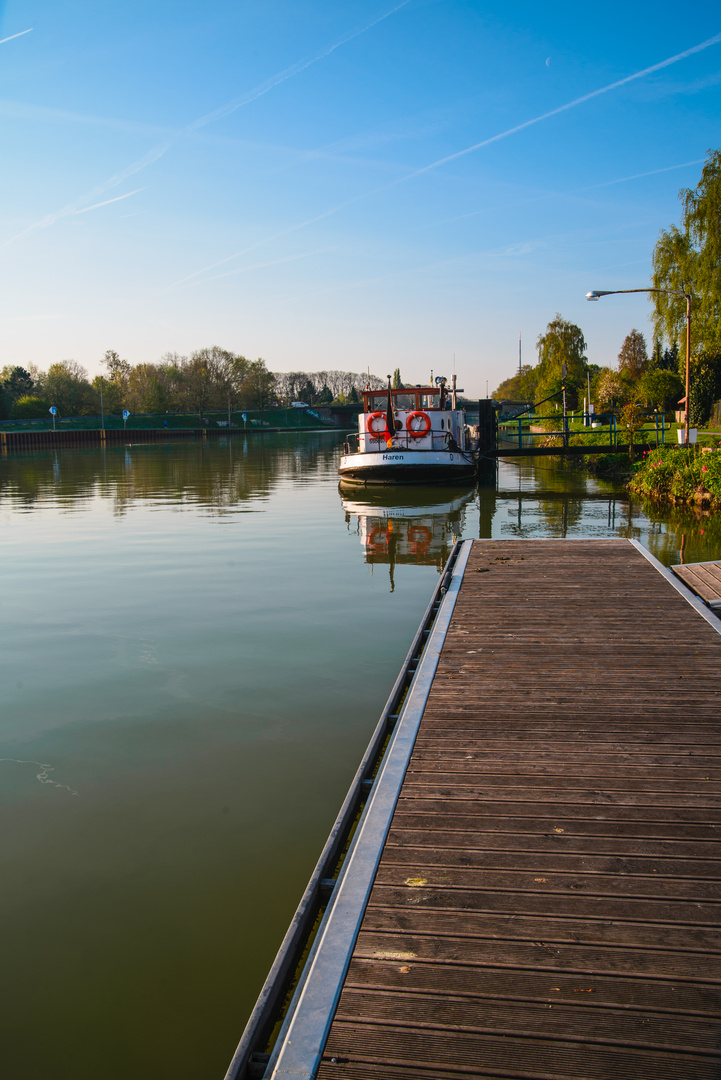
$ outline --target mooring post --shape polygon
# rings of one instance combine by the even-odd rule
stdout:
[[[491,399],[479,399],[478,446],[479,453],[483,453],[497,448],[497,424],[496,413]]]

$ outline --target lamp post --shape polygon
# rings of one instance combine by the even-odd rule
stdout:
[[[586,293],[586,299],[590,301],[598,301],[602,296],[626,293],[662,293],[668,295],[684,296],[686,302],[686,357],[685,380],[685,428],[684,445],[689,446],[690,370],[691,301],[691,295],[683,290],[648,287],[648,288],[617,290],[594,290]]]

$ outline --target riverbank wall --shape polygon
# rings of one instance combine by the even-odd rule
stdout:
[[[0,448],[3,452],[50,448],[101,447],[107,445],[116,445],[173,441],[216,439],[220,437],[254,436],[283,433],[314,433],[338,430],[330,427],[314,428],[286,428],[269,426],[261,427],[213,429],[209,428],[146,428],[67,430],[34,430],[0,432]]]

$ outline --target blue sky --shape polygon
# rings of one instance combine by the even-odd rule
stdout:
[[[679,220],[678,190],[697,183],[707,149],[721,146],[721,15],[716,4],[627,3],[543,5],[459,0],[236,1],[130,0],[114,5],[78,0],[0,1],[0,115],[3,167],[0,177],[0,366],[74,358],[94,375],[107,348],[136,363],[213,344],[265,360],[272,370],[339,368],[385,374],[397,366],[412,383],[456,368],[466,392],[482,395],[515,369],[521,332],[524,360],[535,362],[535,340],[557,312],[583,327],[592,363],[612,364],[629,329],[649,330],[649,304],[643,296],[584,301],[589,288],[638,288],[649,282],[651,251],[660,230]]]

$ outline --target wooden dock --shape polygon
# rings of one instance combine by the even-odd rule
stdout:
[[[289,1015],[266,1068],[252,1073],[280,1080],[397,1080],[487,1077],[523,1080],[717,1080],[721,1075],[721,845],[721,621],[635,543],[627,540],[482,540],[466,543],[454,585],[448,588],[449,614],[430,640],[430,669],[409,692],[395,738],[408,749],[401,769],[392,742],[343,871]],[[405,713],[419,715],[407,732]]]
[[[721,612],[721,561],[712,561],[702,563],[674,565],[671,569],[696,595],[700,596],[711,609]]]

